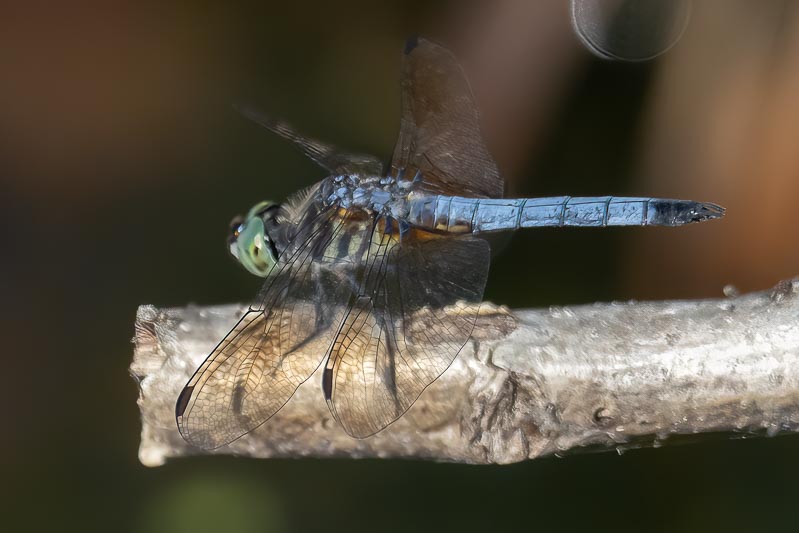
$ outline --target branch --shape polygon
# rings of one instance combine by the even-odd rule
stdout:
[[[724,432],[771,435],[799,430],[799,278],[782,282],[769,291],[715,300],[615,303],[510,312],[487,303],[482,305],[473,337],[443,376],[431,385],[401,419],[373,437],[362,440],[350,438],[331,417],[323,397],[319,372],[303,384],[286,406],[264,425],[228,446],[212,452],[255,457],[401,457],[472,463],[507,463],[583,449],[619,450],[674,441],[676,436]],[[143,424],[139,458],[145,465],[156,466],[173,457],[206,453],[183,442],[175,426],[174,406],[177,395],[194,370],[246,309],[241,305],[191,307],[160,310],[148,305],[138,308],[134,356],[130,371],[140,384],[139,402]]]

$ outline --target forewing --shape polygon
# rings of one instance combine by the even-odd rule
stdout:
[[[353,287],[352,266],[358,262],[358,250],[349,246],[354,236],[364,230],[358,223],[329,212],[319,216],[302,229],[270,273],[259,300],[219,344],[190,379],[179,398],[176,407],[177,424],[183,437],[194,446],[212,449],[228,444],[262,424],[278,411],[319,365],[335,335]],[[349,254],[339,253],[346,248]]]
[[[401,82],[402,102],[400,134],[393,155],[391,166],[395,175],[404,169],[406,176],[420,170],[426,188],[433,192],[465,196],[502,197],[504,186],[496,165],[486,147],[480,132],[478,113],[470,87],[461,67],[450,51],[430,41],[419,39],[409,41],[405,50]]]
[[[292,143],[309,158],[332,174],[359,174],[377,176],[382,174],[383,164],[378,158],[369,155],[345,153],[340,151],[333,145],[305,137],[284,121],[274,119],[251,107],[239,105],[235,107],[242,115]]]
[[[421,393],[447,369],[469,338],[474,327],[488,272],[490,251],[487,241],[469,236],[440,238],[418,231],[400,241],[396,234],[382,234],[378,224],[365,265],[366,277],[335,341],[325,371],[323,385],[331,412],[350,435],[361,438],[374,434],[398,418],[414,403]]]

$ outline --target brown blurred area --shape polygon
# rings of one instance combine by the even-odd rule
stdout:
[[[342,11],[319,2],[312,17],[306,18],[304,6],[264,5],[248,14],[206,6],[145,7],[121,3],[74,6],[18,7],[0,23],[0,60],[9,74],[0,88],[2,126],[5,131],[4,163],[12,170],[9,183],[25,195],[36,195],[44,203],[66,194],[71,202],[99,202],[102,196],[118,194],[133,182],[156,178],[164,157],[190,157],[193,146],[208,140],[209,133],[203,131],[210,114],[230,112],[222,103],[250,96],[259,67],[279,65],[313,87],[289,88],[285,82],[274,84],[271,91],[308,93],[321,88],[330,95],[312,95],[346,111],[365,111],[352,102],[352,87],[361,84],[369,91],[396,92],[397,43],[405,38],[400,28],[377,26],[395,23],[404,9],[399,5],[370,8],[367,2],[351,2],[369,22],[355,25]],[[521,171],[529,158],[529,138],[550,119],[548,112],[573,69],[577,49],[562,5],[557,2],[505,2],[462,2],[463,6],[434,9],[429,25],[436,28],[437,37],[458,52],[468,66],[496,155],[512,175]],[[386,112],[368,108],[366,115],[377,115],[368,126],[392,132],[396,109]],[[257,22],[265,34],[257,36],[273,46],[257,51],[243,35]],[[310,25],[302,36],[288,34],[284,20]],[[184,142],[165,153],[158,149],[180,135]],[[538,31],[530,31],[530,21],[555,20]],[[337,74],[346,72],[355,79],[333,81]],[[386,66],[362,70],[363,61]],[[555,53],[533,54],[533,50],[549,48]],[[223,108],[202,108],[212,100]],[[122,180],[104,177],[116,173],[125,175]],[[388,145],[392,135],[384,134],[380,141]],[[355,122],[367,122],[370,118],[353,116]],[[384,102],[391,99],[378,93],[375,99]],[[286,64],[299,58],[301,65]],[[321,45],[311,51],[312,41]]]
[[[790,527],[799,471],[795,438],[708,442],[689,447],[544,460],[501,468],[386,461],[246,461],[229,458],[192,458],[149,471],[136,462],[139,426],[135,384],[127,374],[136,306],[147,303],[164,306],[247,301],[259,284],[227,257],[224,244],[229,219],[265,198],[280,200],[323,175],[288,146],[234,114],[232,104],[249,103],[292,122],[309,134],[357,151],[390,155],[398,124],[400,51],[405,37],[416,33],[446,43],[462,58],[481,109],[487,142],[506,178],[508,196],[621,195],[680,197],[720,203],[729,209],[723,221],[683,228],[634,228],[522,232],[498,245],[485,298],[515,307],[579,304],[606,299],[718,297],[726,283],[744,290],[764,289],[799,272],[799,213],[792,207],[799,191],[799,11],[793,1],[697,0],[689,27],[678,45],[655,61],[628,65],[593,58],[573,35],[566,0],[340,2],[174,3],[95,2],[5,5],[0,21],[0,198],[4,245],[0,271],[5,380],[0,392],[6,422],[0,448],[2,477],[12,493],[0,508],[2,530],[259,531],[314,531],[340,524],[352,531],[461,530],[585,530],[747,531]]]
[[[235,82],[237,68],[227,60],[236,55],[231,25],[207,26],[212,14],[177,8],[142,8],[135,4],[99,3],[78,5],[59,4],[14,6],[0,22],[0,57],[5,73],[0,91],[5,164],[12,172],[11,185],[25,195],[36,195],[40,202],[89,203],[125,190],[138,180],[155,178],[149,171],[159,160],[159,148],[179,135],[185,136],[184,146],[197,142],[198,117],[195,113],[201,102]],[[123,174],[123,179],[111,179],[117,173]],[[228,49],[217,47],[229,43]]]
[[[638,169],[643,182],[651,194],[689,196],[716,201],[729,209],[722,228],[698,227],[688,235],[669,233],[662,242],[653,242],[642,234],[628,250],[630,260],[624,276],[649,298],[698,295],[729,282],[744,291],[759,289],[796,275],[799,258],[799,211],[794,204],[799,196],[799,6],[792,2],[706,1],[696,3],[692,23],[678,47],[664,57],[655,77],[638,140],[641,152]],[[668,274],[652,284],[647,265],[655,263]]]

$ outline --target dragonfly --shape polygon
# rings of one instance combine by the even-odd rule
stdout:
[[[441,45],[421,38],[409,40],[404,49],[401,84],[401,126],[390,164],[385,168],[379,158],[342,152],[328,144],[304,137],[283,121],[273,120],[248,107],[239,111],[289,141],[330,174],[314,185],[293,195],[285,203],[259,202],[242,218],[234,219],[228,241],[230,253],[246,270],[264,279],[263,287],[248,310],[193,374],[176,401],[176,420],[181,436],[193,445],[210,450],[229,444],[266,422],[287,403],[297,389],[321,367],[321,390],[333,417],[352,438],[370,437],[401,417],[421,395],[451,364],[472,335],[489,270],[491,248],[486,237],[492,233],[527,228],[575,226],[678,226],[722,217],[725,209],[715,204],[682,200],[605,196],[502,199],[504,183],[480,133],[478,113],[467,78],[453,54]]]

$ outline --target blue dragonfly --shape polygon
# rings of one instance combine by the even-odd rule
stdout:
[[[404,414],[424,390],[448,368],[472,334],[489,269],[490,247],[485,235],[524,228],[575,226],[676,226],[718,218],[725,212],[717,204],[655,198],[597,197],[502,198],[504,184],[481,136],[471,90],[458,62],[447,49],[424,39],[409,40],[403,55],[401,129],[389,167],[375,157],[342,153],[328,144],[303,137],[285,123],[268,118],[251,109],[241,109],[245,115],[288,140],[328,172],[329,176],[283,203],[261,202],[232,224],[229,240],[230,253],[250,272],[265,279],[263,287],[251,307],[190,378],[175,404],[177,424],[182,437],[195,446],[212,449],[228,444],[268,421],[322,364],[321,388],[332,415],[349,435],[361,439],[377,433]]]

